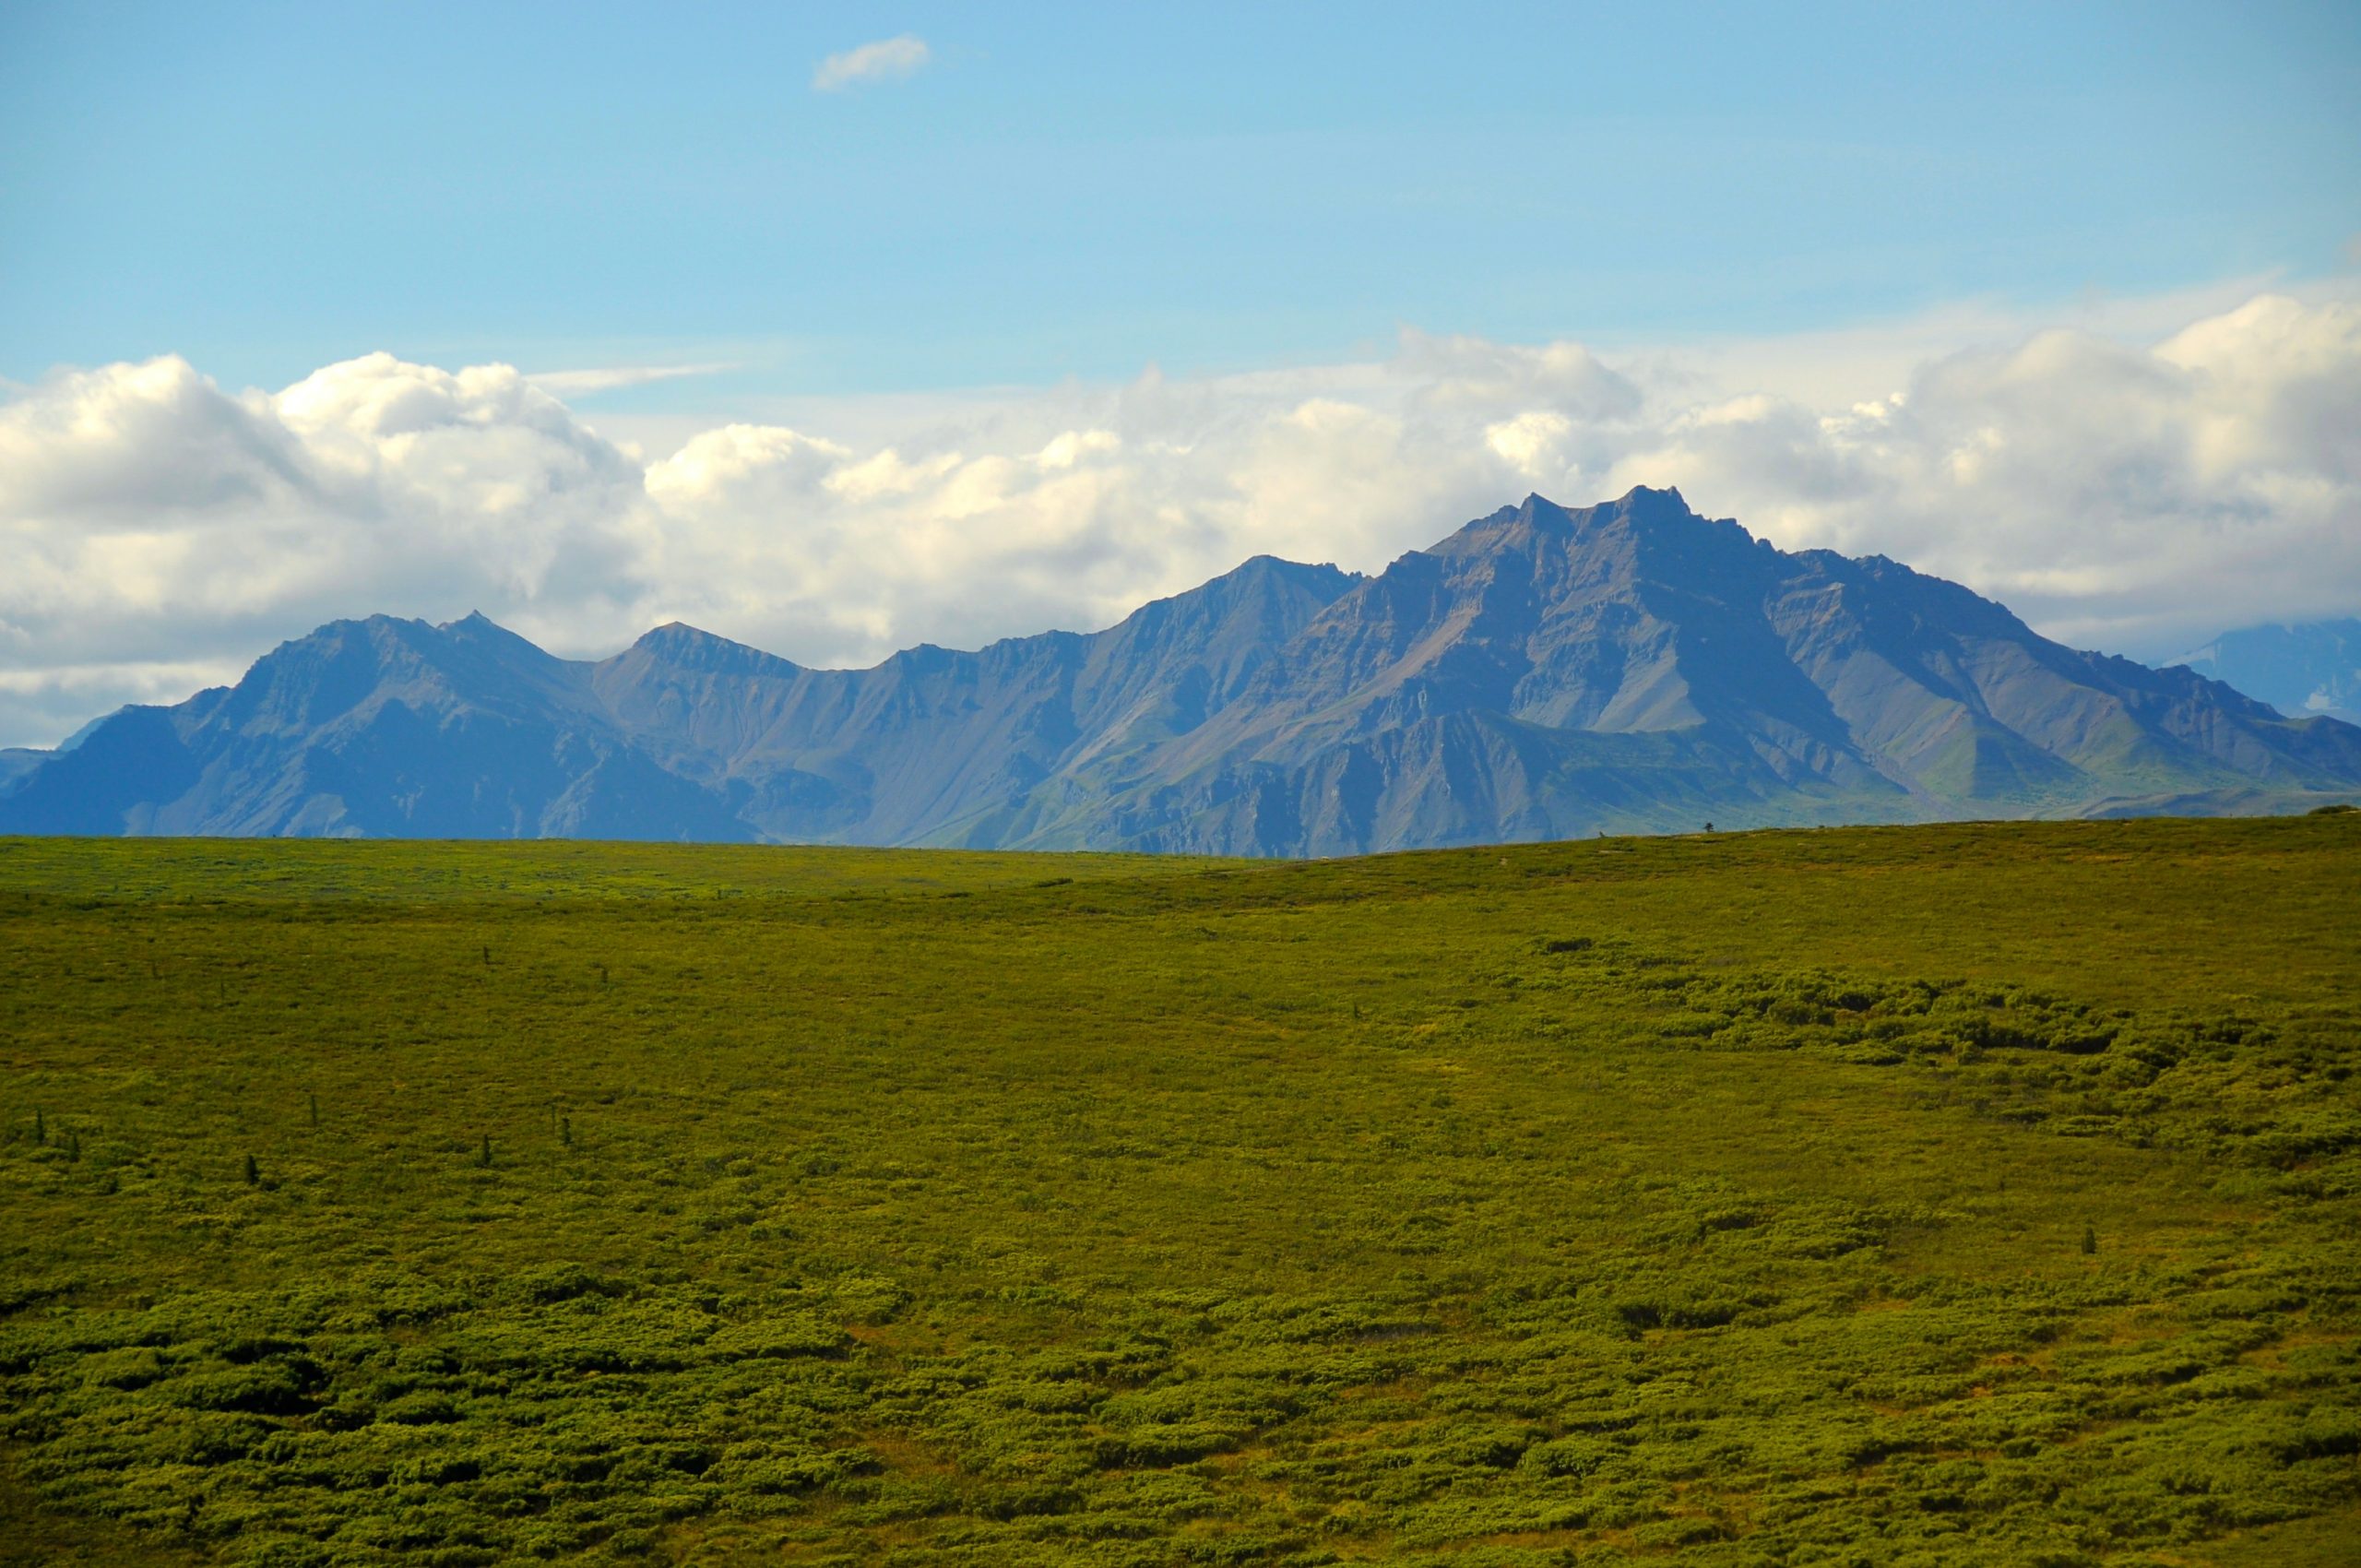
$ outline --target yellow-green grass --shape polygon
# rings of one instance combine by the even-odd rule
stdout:
[[[474,1564],[545,1558],[851,1562],[2051,1563],[2352,1561],[2360,1487],[2361,817],[1989,826],[1612,839],[1311,863],[655,846],[0,840],[0,1530],[24,1560]]]

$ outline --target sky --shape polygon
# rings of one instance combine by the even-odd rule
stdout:
[[[2361,612],[2361,9],[2345,4],[1928,6],[492,6],[473,5],[0,6],[0,744],[46,744],[122,701],[175,701],[326,619],[384,612],[445,620],[477,608],[566,654],[602,654],[675,617],[810,663],[869,663],[899,647],[1099,624],[1264,551],[1370,570],[1532,489],[1572,505],[1659,483],[1784,545],[1886,553],[1966,582],[2075,645],[2163,658],[2236,624]]]

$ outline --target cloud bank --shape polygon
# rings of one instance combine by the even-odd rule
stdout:
[[[1644,483],[1679,485],[1701,511],[1734,517],[1781,545],[1883,553],[1972,585],[2076,646],[2167,653],[2228,626],[2361,610],[2361,307],[2265,294],[2141,341],[2058,329],[1927,358],[1880,394],[1835,407],[1715,376],[1674,355],[1608,360],[1571,342],[1532,346],[1408,333],[1382,362],[939,400],[886,432],[741,422],[706,430],[651,462],[575,414],[542,382],[499,364],[450,372],[379,354],[331,365],[277,393],[225,390],[178,357],[60,373],[0,406],[0,744],[48,743],[122,701],[175,701],[325,620],[380,612],[445,620],[478,608],[558,651],[601,655],[676,617],[807,663],[864,664],[920,640],[963,647],[1053,627],[1093,628],[1264,552],[1369,571],[1532,489],[1577,505]]]
[[[816,91],[836,91],[861,84],[907,78],[929,62],[931,53],[924,41],[915,35],[906,34],[867,43],[826,57],[814,71],[812,85]]]

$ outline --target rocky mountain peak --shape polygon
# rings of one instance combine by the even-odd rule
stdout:
[[[641,636],[619,659],[635,656],[685,671],[791,675],[801,668],[790,661],[676,620],[664,624]]]
[[[2292,720],[2186,670],[2157,671],[2059,647],[1968,589],[1883,559],[1777,551],[1730,520],[1701,517],[1676,490],[1643,487],[1587,508],[1529,494],[1369,577],[1264,556],[1095,633],[1041,633],[970,652],[922,644],[867,670],[811,670],[675,621],[595,666],[555,658],[478,613],[442,626],[385,617],[332,623],[267,655],[235,688],[109,718],[79,746],[22,765],[0,802],[0,832],[524,834],[1321,854],[1609,831],[2095,812],[2280,809],[2361,794],[2361,731],[2326,719]]]

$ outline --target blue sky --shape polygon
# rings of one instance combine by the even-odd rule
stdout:
[[[758,393],[820,395],[1232,370],[1350,357],[1399,329],[1608,344],[1826,329],[1975,298],[2028,305],[2266,274],[2299,279],[2339,271],[2361,220],[2361,7],[2347,5],[1710,7],[527,6],[473,5],[10,5],[0,18],[0,376],[176,351],[229,385],[283,386],[323,363],[376,349],[438,364],[502,360],[528,368],[726,362],[728,374],[602,394],[643,410]],[[813,71],[828,54],[898,34],[924,39],[929,61],[907,77],[818,92]]]
[[[331,618],[383,612],[443,621],[480,609],[559,652],[599,656],[673,618],[813,664],[868,664],[899,647],[1102,625],[1263,552],[1370,571],[1532,490],[1574,505],[1664,484],[1781,546],[1886,554],[1985,592],[2073,646],[2168,658],[2232,627],[2361,612],[2361,6],[2266,0],[2235,6],[801,6],[470,4],[137,5],[0,3],[0,744],[47,744],[125,701],[175,702]]]

